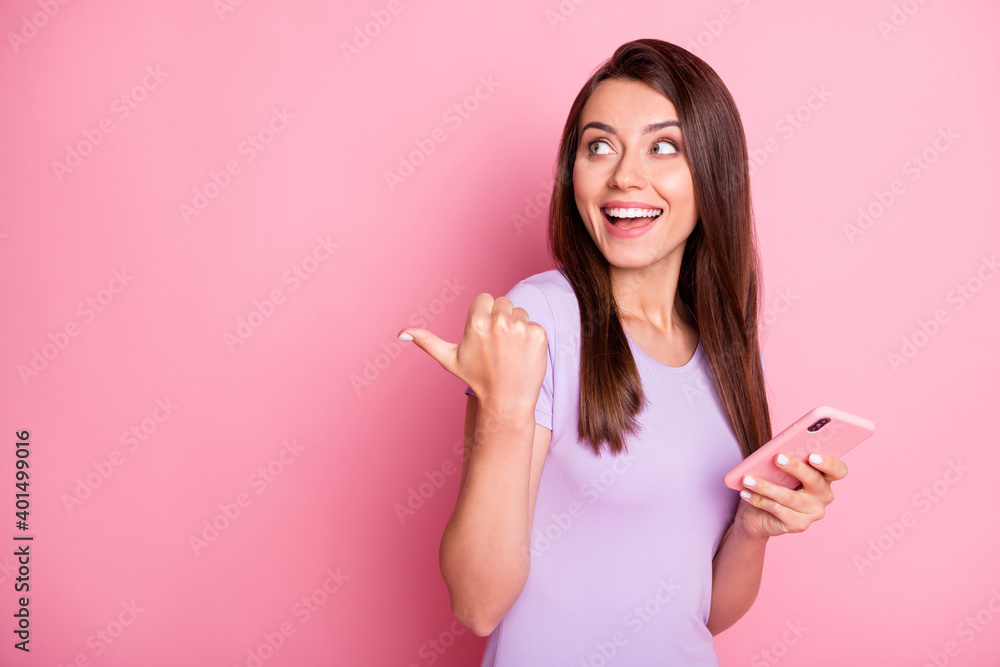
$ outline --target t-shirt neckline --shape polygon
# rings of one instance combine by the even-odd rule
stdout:
[[[698,341],[695,352],[692,356],[684,365],[677,367],[670,366],[662,363],[653,358],[644,351],[638,345],[626,331],[626,336],[633,351],[634,356],[642,361],[655,370],[663,374],[678,377],[686,376],[691,374],[699,367],[704,356],[704,352],[702,342],[702,338],[699,333]],[[694,320],[697,321],[689,306],[685,305]]]

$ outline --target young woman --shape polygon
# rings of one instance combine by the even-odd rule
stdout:
[[[467,384],[466,445],[457,503],[441,541],[440,564],[455,615],[478,635],[489,637],[482,665],[524,667],[562,665],[719,665],[712,640],[749,610],[758,592],[767,539],[807,528],[833,499],[830,483],[848,474],[844,462],[827,457],[814,465],[780,455],[776,462],[804,484],[796,491],[747,477],[744,501],[722,484],[722,475],[772,437],[758,337],[760,279],[751,208],[746,143],[738,111],[726,87],[709,65],[680,47],[658,40],[643,39],[624,44],[592,75],[575,100],[563,131],[549,219],[549,246],[559,268],[530,276],[496,299],[484,292],[473,300],[460,344],[447,343],[425,329],[405,328],[401,333]]]

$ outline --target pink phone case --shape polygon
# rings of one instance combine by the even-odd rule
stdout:
[[[801,486],[801,482],[795,477],[785,472],[773,462],[778,451],[806,462],[811,453],[825,454],[837,459],[874,433],[874,423],[868,420],[828,406],[819,406],[810,411],[724,475],[723,481],[726,486],[734,490],[746,488],[741,481],[744,475],[766,480],[794,490]]]

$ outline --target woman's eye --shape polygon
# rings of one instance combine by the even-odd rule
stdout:
[[[663,145],[667,146],[667,149],[658,150],[654,151],[659,154],[668,153],[676,153],[677,151],[676,147],[672,142],[665,140],[660,140],[655,143],[654,146]]]
[[[654,143],[653,153],[658,154],[671,154],[679,152],[676,146],[671,140],[663,139]],[[594,155],[603,155],[610,153],[610,145],[604,140],[600,139],[588,142],[588,151]],[[606,150],[600,151],[596,151],[593,149],[602,145]],[[655,148],[661,145],[665,146],[665,148]]]
[[[607,148],[609,148],[606,142],[602,140],[596,140],[588,143],[588,148],[591,154],[607,154],[606,152],[602,152],[596,153],[593,150],[595,146],[599,145],[603,145]]]

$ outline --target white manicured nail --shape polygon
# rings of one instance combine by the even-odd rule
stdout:
[[[779,454],[777,457],[777,462],[778,464],[783,466],[788,464],[789,460],[784,454]]]
[[[413,337],[409,334],[404,332],[398,336],[398,339],[406,341],[413,341]]]
[[[809,461],[814,464],[822,464],[823,458],[819,455],[815,453],[811,453],[809,457]]]
[[[748,476],[744,476],[743,481],[746,486],[752,487],[756,485],[756,480],[753,478],[747,475]]]

